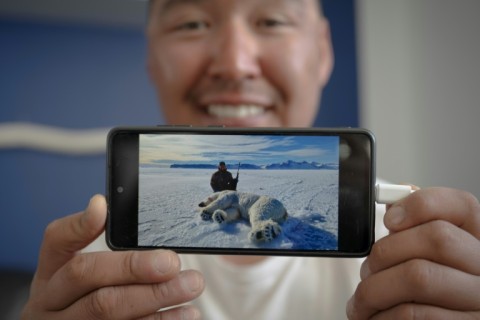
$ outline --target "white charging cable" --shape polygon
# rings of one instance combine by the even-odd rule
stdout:
[[[382,184],[381,184],[376,184],[375,189],[376,202],[380,204],[392,204],[404,198],[409,195],[415,191],[411,186],[407,185]]]

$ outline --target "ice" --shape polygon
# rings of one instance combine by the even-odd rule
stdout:
[[[185,246],[206,247],[255,248],[321,250],[337,250],[338,226],[338,170],[241,170],[237,191],[266,195],[276,198],[282,202],[288,211],[289,217],[282,225],[283,231],[279,237],[266,244],[256,244],[249,241],[248,234],[251,228],[249,222],[244,220],[223,224],[201,220],[198,204],[212,192],[209,184],[212,170],[199,169],[141,168],[139,180],[139,246],[156,246],[179,247]]]

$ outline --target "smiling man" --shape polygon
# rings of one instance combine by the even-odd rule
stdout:
[[[298,0],[282,1],[273,0],[251,1],[207,1],[176,0],[172,1],[154,1],[151,6],[147,31],[148,43],[148,69],[159,96],[160,103],[168,123],[183,124],[241,126],[310,126],[315,119],[322,89],[330,76],[333,60],[328,22],[321,16],[317,1]]]
[[[181,271],[180,257],[170,250],[78,253],[104,232],[107,209],[104,196],[94,196],[85,211],[53,222],[46,229],[29,301],[24,310],[23,319],[198,319],[202,314],[207,319],[345,319],[345,305],[349,319],[472,319],[480,317],[480,205],[475,197],[466,192],[444,188],[431,188],[417,191],[390,207],[385,214],[384,223],[390,234],[377,241],[370,255],[363,263],[354,259],[293,258],[289,257],[185,256],[181,258],[185,270]],[[171,124],[248,126],[308,126],[313,123],[322,90],[329,77],[333,64],[328,23],[322,15],[317,0],[152,0],[147,30],[148,42],[148,69],[167,121]],[[385,208],[379,208],[380,222]],[[181,305],[193,301],[194,306]]]

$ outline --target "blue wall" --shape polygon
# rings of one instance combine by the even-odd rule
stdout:
[[[0,28],[0,122],[25,121],[70,128],[110,127],[121,124],[154,124],[161,120],[154,93],[145,74],[145,42],[141,31],[54,25],[21,21],[1,20]],[[44,228],[49,221],[67,214],[82,210],[93,193],[104,193],[105,178],[104,155],[76,157],[16,149],[11,150],[0,150],[0,204],[2,219],[0,238],[5,245],[1,246],[0,266],[30,269],[34,269]]]
[[[322,0],[324,12],[330,23],[330,25],[335,56],[335,64],[332,76],[325,89],[323,94],[321,107],[315,123],[316,127],[329,126],[334,126],[343,127],[347,126],[355,127],[359,125],[358,112],[357,60],[356,53],[355,8],[353,0]]]
[[[139,125],[148,124],[153,125],[162,122],[157,106],[154,92],[149,83],[145,71],[145,42],[142,30],[122,30],[98,27],[75,26],[16,20],[0,19],[0,122],[26,121],[69,128],[111,127],[124,124]],[[48,222],[67,214],[83,210],[91,196],[96,193],[103,193],[105,182],[104,155],[73,157],[21,149],[0,150],[0,212],[2,219],[0,227],[0,268],[14,268],[34,270],[44,229]],[[358,126],[358,112],[353,11],[353,1],[329,1],[325,0],[325,11],[331,22],[336,58],[336,66],[330,83],[325,90],[317,126]]]

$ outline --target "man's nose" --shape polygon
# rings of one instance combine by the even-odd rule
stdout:
[[[215,38],[211,50],[211,59],[208,71],[209,76],[216,79],[227,80],[233,80],[252,79],[258,77],[261,73],[261,69],[259,63],[259,54],[258,41],[253,33],[245,26],[243,26],[239,23],[232,22],[229,26],[220,30],[215,34]]]

